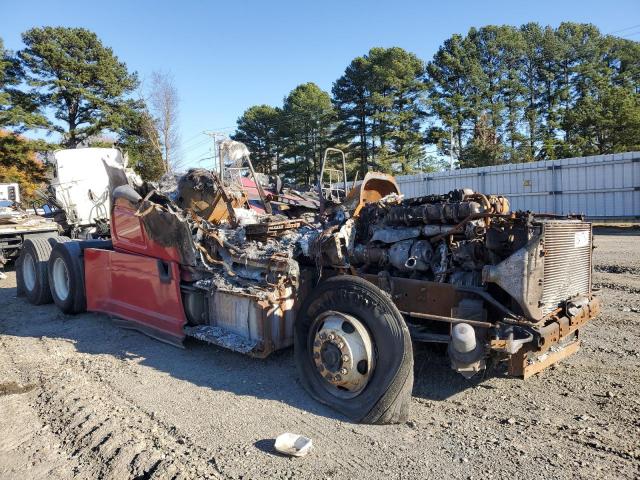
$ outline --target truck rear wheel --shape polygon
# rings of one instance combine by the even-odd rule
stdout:
[[[16,263],[16,278],[18,294],[26,296],[28,301],[35,305],[50,303],[52,299],[50,291],[47,270],[49,257],[51,253],[51,245],[47,238],[28,238],[23,242],[21,254]]]
[[[86,298],[84,284],[84,268],[82,256],[82,251],[78,243],[73,241],[55,243],[49,259],[48,272],[51,295],[55,304],[62,311],[67,314],[74,314],[86,311]]]
[[[56,243],[64,243],[72,241],[71,237],[59,235],[61,236],[57,236],[48,238],[48,240],[52,248],[54,247]]]
[[[374,424],[402,423],[408,417],[413,381],[413,358],[410,334],[401,314],[388,296],[374,285],[358,277],[344,275],[331,278],[320,284],[302,306],[295,325],[295,356],[302,384],[315,399],[330,406],[355,421]]]

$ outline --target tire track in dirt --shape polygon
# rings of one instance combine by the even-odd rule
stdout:
[[[286,421],[291,431],[304,432],[316,441],[316,446],[319,440],[322,444],[323,456],[326,460],[322,470],[340,472],[348,478],[355,478],[363,471],[370,471],[375,470],[375,464],[368,462],[365,458],[354,456],[347,456],[343,455],[346,443],[338,438],[342,432],[337,431],[338,435],[328,435],[315,416],[305,411],[297,410],[293,412],[287,412]],[[137,406],[134,398],[130,397],[127,392],[110,382],[109,377],[101,376],[101,382],[107,384],[112,391],[117,392],[118,397],[125,398],[137,411],[137,415],[152,418],[152,414]],[[195,447],[197,444],[186,435],[182,433],[173,425],[164,422],[156,417],[155,421],[175,438]],[[307,472],[295,470],[304,478],[315,478],[315,474],[310,476]],[[246,449],[246,445],[236,445],[239,451]],[[218,468],[220,472],[225,473],[225,468]]]
[[[74,350],[72,345],[60,345],[59,340],[42,338],[29,343],[37,344],[31,353],[38,352],[41,368],[36,370],[32,361],[22,363],[17,352],[10,352],[18,369],[24,374],[31,377],[40,388],[33,405],[37,414],[59,440],[63,448],[80,463],[83,472],[91,477],[104,479],[225,478],[218,469],[210,452],[194,444],[170,427],[152,419],[149,415],[141,415],[140,409],[124,398],[102,381],[100,374],[92,371],[96,361],[105,360],[93,358],[91,363],[82,358],[70,358],[65,350]],[[11,345],[4,342],[4,348],[11,349]]]

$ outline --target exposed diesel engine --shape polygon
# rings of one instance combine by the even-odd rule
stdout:
[[[560,357],[560,352],[541,357],[552,345],[567,344],[577,348],[577,331],[584,322],[598,313],[599,305],[591,290],[591,225],[578,217],[563,217],[519,211],[511,212],[508,201],[504,196],[479,194],[468,189],[404,200],[394,193],[363,205],[349,220],[349,202],[328,209],[328,218],[335,223],[330,236],[321,235],[316,243],[316,262],[362,276],[390,294],[405,317],[415,340],[448,343],[452,367],[467,377],[484,368],[489,359],[509,358],[511,374],[527,376],[545,366],[541,358]]]
[[[446,195],[423,197],[403,201],[370,203],[363,208],[357,223],[354,247],[350,257],[351,263],[369,269],[388,269],[395,275],[467,286],[479,286],[482,281],[482,268],[488,264],[497,264],[528,241],[531,232],[523,215],[507,217],[509,206],[507,199],[500,196],[487,196],[467,190],[455,190]]]

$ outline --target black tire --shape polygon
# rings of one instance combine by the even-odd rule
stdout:
[[[52,298],[50,293],[47,270],[49,257],[51,253],[51,246],[47,238],[28,238],[23,243],[20,255],[16,264],[16,278],[18,295],[24,295],[31,304],[38,305],[51,303]]]
[[[372,424],[387,424],[404,422],[408,418],[413,382],[413,355],[410,334],[402,316],[390,298],[373,284],[355,276],[341,275],[329,279],[320,284],[305,301],[297,317],[294,329],[295,357],[302,385],[317,400],[331,407],[355,421]],[[374,344],[375,367],[366,386],[353,398],[342,398],[331,393],[324,384],[325,380],[320,374],[313,360],[314,333],[311,328],[316,320],[323,312],[334,311],[353,316],[365,326]]]
[[[56,243],[64,243],[72,241],[72,239],[66,236],[57,236],[53,237],[47,238],[52,248],[52,250]]]
[[[76,314],[86,311],[86,299],[84,281],[84,270],[82,250],[78,241],[69,241],[56,243],[53,248],[50,256],[48,269],[49,283],[52,298],[57,307],[66,314]],[[60,276],[64,270],[67,283],[65,287],[61,289],[57,282],[63,281]],[[60,292],[66,290],[66,295]]]
[[[22,257],[21,253],[15,261],[16,283],[16,293],[17,297],[25,297],[25,291],[23,281],[19,272],[20,272],[22,263],[21,264]]]

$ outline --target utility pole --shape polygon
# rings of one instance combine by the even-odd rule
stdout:
[[[212,155],[213,160],[214,158],[214,170],[217,169],[220,177],[222,179],[224,172],[223,158],[222,158],[220,153],[220,149],[218,145],[218,141],[224,139],[228,136],[221,132],[209,131],[205,131],[204,133],[212,138],[213,142]]]

